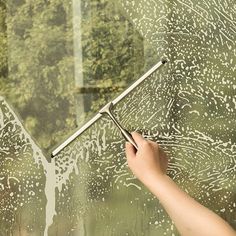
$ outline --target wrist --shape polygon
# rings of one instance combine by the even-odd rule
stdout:
[[[147,188],[151,191],[153,192],[153,189],[156,189],[158,186],[158,188],[165,185],[166,181],[168,181],[169,177],[165,174],[155,174],[157,175],[152,175],[145,178],[145,181],[142,181]]]

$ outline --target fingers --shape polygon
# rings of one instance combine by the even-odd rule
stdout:
[[[144,139],[142,135],[137,132],[133,132],[131,133],[134,140],[138,146],[141,146],[145,141],[146,143],[146,141],[145,137]]]
[[[127,158],[127,159],[134,158],[136,155],[135,149],[131,143],[127,142],[125,144],[126,149],[125,147],[125,151]]]

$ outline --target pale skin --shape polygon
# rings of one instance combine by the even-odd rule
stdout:
[[[132,135],[138,147],[138,151],[136,151],[132,144],[127,142],[125,148],[128,165],[132,172],[159,200],[173,221],[181,236],[236,236],[236,233],[233,228],[219,216],[196,201],[177,186],[171,178],[167,176],[166,171],[168,163],[168,160],[166,155],[156,142],[144,139],[139,133],[133,131]]]

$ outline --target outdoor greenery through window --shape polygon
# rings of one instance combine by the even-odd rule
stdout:
[[[1,3],[1,53],[2,63],[1,76],[6,79],[1,80],[1,93],[13,106],[23,120],[26,128],[32,135],[36,141],[47,153],[77,127],[82,125],[96,111],[110,99],[122,91],[134,80],[144,72],[145,61],[143,57],[144,53],[143,38],[121,11],[114,1],[70,1],[64,2],[59,0],[53,1],[15,1],[10,0]]]

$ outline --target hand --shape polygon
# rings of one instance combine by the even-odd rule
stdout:
[[[166,171],[168,163],[167,157],[163,151],[156,142],[144,139],[140,134],[136,132],[132,132],[132,136],[136,143],[138,147],[137,151],[130,142],[126,142],[126,150],[125,148],[127,159],[128,165],[131,170],[136,177],[147,186],[150,184],[150,181],[158,181],[161,177],[166,176]]]

